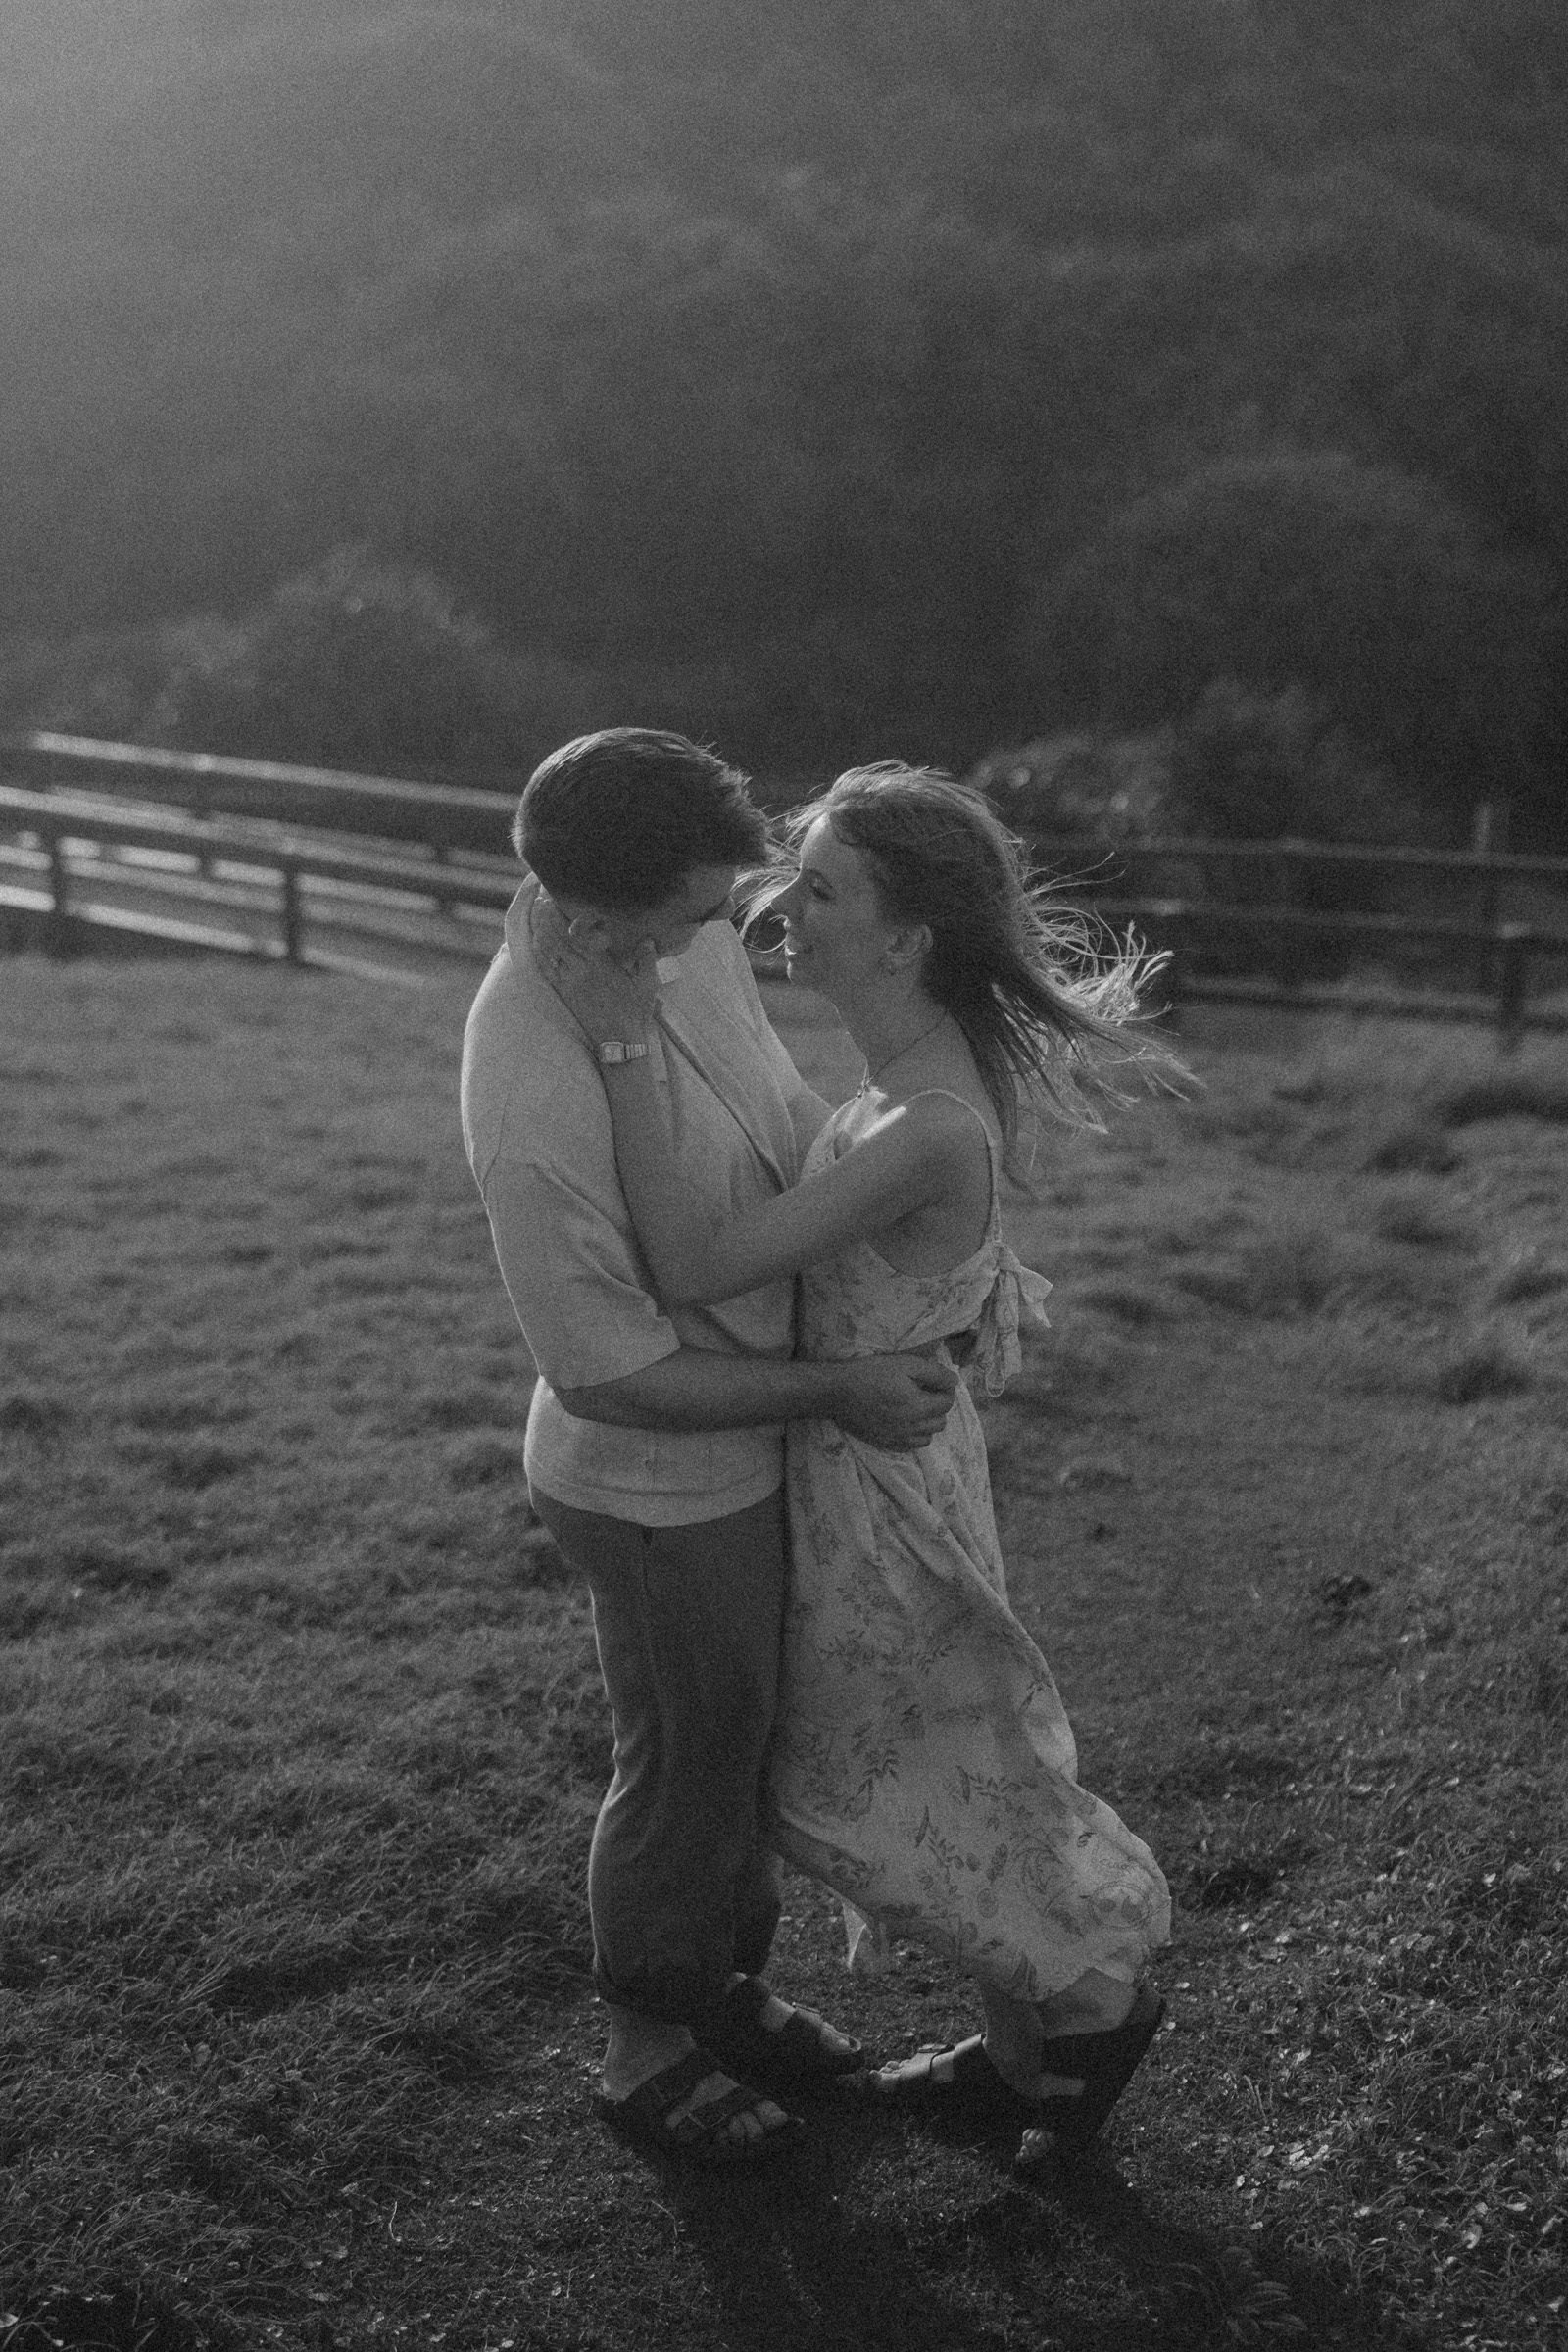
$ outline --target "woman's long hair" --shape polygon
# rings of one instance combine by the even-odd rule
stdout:
[[[1005,828],[980,794],[936,770],[888,761],[852,769],[785,820],[785,840],[794,853],[816,820],[826,815],[837,838],[865,857],[887,920],[928,927],[933,943],[920,978],[927,993],[962,1029],[997,1115],[1009,1164],[1015,1161],[1021,1110],[1043,1103],[1073,1127],[1102,1129],[1102,1102],[1128,1101],[1124,1078],[1131,1070],[1150,1085],[1172,1085],[1186,1074],[1168,1047],[1132,1027],[1149,1021],[1140,995],[1169,959],[1061,905],[1054,886],[1030,877],[1020,841]],[[760,913],[788,883],[773,876],[754,891],[751,911]]]

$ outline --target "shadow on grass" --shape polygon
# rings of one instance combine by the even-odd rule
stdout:
[[[160,2291],[126,2283],[95,2294],[52,2289],[42,2299],[20,2310],[0,2312],[0,2352],[201,2352],[205,2340],[198,2328]]]
[[[1018,2174],[1010,2166],[1017,2131],[962,2152],[962,2171],[944,2170],[939,2142],[912,2130],[890,2141],[885,2119],[833,2116],[806,2152],[751,2175],[667,2174],[662,2194],[723,2309],[725,2352],[793,2352],[796,2346],[846,2352],[876,2342],[907,2352],[993,2352],[1001,2342],[1030,2341],[1059,2352],[1146,2352],[1154,2340],[1171,2352],[1306,2346],[1339,2352],[1422,2352],[1424,2340],[1379,2314],[1331,2261],[1311,2262],[1164,2216],[1128,2181],[1105,2147],[1064,2172],[1051,2158],[1039,2172]]]
[[[1330,2352],[1423,2352],[1424,2339],[1379,2313],[1330,2259],[1307,2260],[1267,2243],[1201,2230],[1153,2210],[1120,2172],[1107,2149],[1071,2177],[1050,2180],[1038,2193],[1054,2197],[1082,2223],[1101,2264],[1112,2267],[1160,2320],[1160,2344],[1193,2352],[1223,2344],[1246,2349],[1298,2344]],[[1129,2352],[1142,2338],[1120,2328],[1113,2333],[1082,2332],[1062,2340],[1077,2352]]]

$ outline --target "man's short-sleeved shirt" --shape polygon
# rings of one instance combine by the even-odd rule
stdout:
[[[529,917],[539,885],[530,877],[508,911],[505,940],[470,1009],[465,1040],[461,1098],[466,1147],[484,1200],[504,1280],[539,1375],[529,1415],[525,1458],[529,1479],[564,1504],[652,1524],[682,1524],[740,1510],[770,1494],[782,1479],[782,1431],[778,1426],[692,1433],[641,1430],[583,1420],[565,1412],[555,1391],[606,1382],[640,1370],[681,1347],[787,1360],[793,1348],[793,1283],[785,1279],[712,1306],[660,1309],[617,1179],[610,1108],[591,1046],[533,959]],[[801,1082],[762,1009],[745,951],[728,922],[705,925],[661,988],[665,1068],[683,1175],[718,1218],[741,1214],[793,1182],[799,1166],[787,1097]]]

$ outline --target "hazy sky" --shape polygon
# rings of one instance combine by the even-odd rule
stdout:
[[[180,51],[195,52],[191,20],[201,12],[187,0],[0,0],[0,85],[7,117],[7,147],[34,151],[87,138],[142,85],[163,80],[178,69]]]
[[[61,80],[101,79],[134,73],[150,57],[159,59],[172,41],[190,36],[190,20],[200,12],[187,0],[4,0],[4,72],[8,87],[37,87]]]

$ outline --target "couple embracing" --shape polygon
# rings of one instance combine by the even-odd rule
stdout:
[[[537,1367],[525,1456],[532,1505],[587,1587],[614,1731],[614,1775],[598,1816],[588,1868],[595,1980],[611,2020],[598,2111],[637,2145],[704,2163],[751,2164],[800,2137],[799,2100],[840,2083],[966,2126],[1012,2122],[1068,2149],[1092,2139],[1153,2035],[1162,2008],[1143,1973],[1170,1921],[1165,1883],[1149,1849],[1077,1782],[1073,1738],[1047,1662],[1008,1606],[971,1380],[1000,1393],[1047,1288],[1002,1242],[999,1178],[1031,1112],[1092,1124],[1120,1064],[1164,1058],[1130,1030],[1148,964],[1132,954],[1097,961],[1078,928],[1030,891],[1013,842],[978,796],[936,773],[890,764],[851,772],[791,820],[788,863],[768,868],[768,834],[739,773],[681,736],[628,727],[577,738],[534,771],[514,831],[527,874],[468,1020],[463,1070],[464,1131],[505,1281]],[[764,1972],[780,1910],[781,1855],[842,1897],[857,1957],[871,1966],[895,1936],[938,1952],[971,1977],[984,2010],[983,2034],[873,2072],[858,2044],[771,1987]],[[830,1000],[867,1063],[859,1093],[835,1112],[807,1087],[766,1018],[733,916],[743,876],[783,920],[790,972]]]

